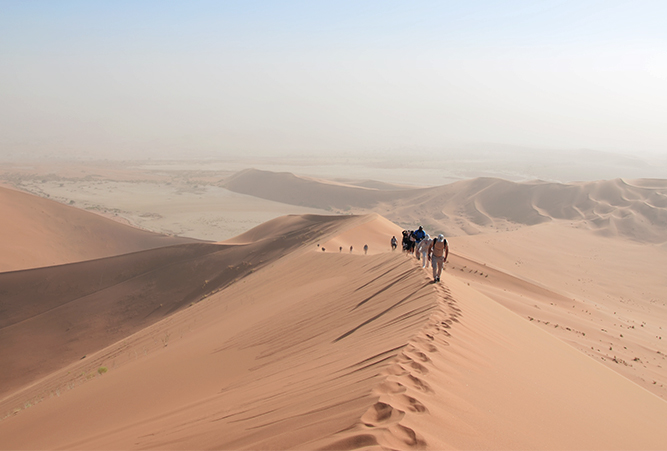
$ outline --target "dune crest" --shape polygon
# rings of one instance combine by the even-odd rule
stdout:
[[[313,441],[348,426],[375,402],[373,387],[383,382],[383,370],[408,342],[409,335],[420,328],[434,306],[431,288],[418,269],[400,254],[356,255],[320,252],[312,242],[285,260],[272,260],[270,264],[196,304],[58,372],[2,400],[3,409],[15,409],[26,396],[38,404],[0,422],[4,448],[25,447],[28,430],[36,423],[50,431],[48,439],[35,433],[35,446],[100,449],[145,447],[172,448],[287,448]],[[106,409],[81,416],[78,403],[87,401],[94,392]],[[371,233],[376,217],[343,219],[357,223],[341,226]],[[76,420],[89,437],[71,436],[59,425]],[[151,388],[120,401],[120,391],[142,384]],[[189,375],[186,385],[181,376],[167,374],[154,380],[153,376],[176,366]],[[103,365],[109,373],[85,379]],[[153,341],[156,337],[169,336],[168,344]],[[175,397],[164,397],[161,393],[184,391]],[[342,220],[329,218],[340,227]]]

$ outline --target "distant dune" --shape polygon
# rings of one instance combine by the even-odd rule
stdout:
[[[563,184],[536,181],[520,183],[490,178],[479,178],[431,188],[392,190],[342,186],[299,177],[292,174],[252,170],[245,170],[225,180],[224,186],[233,191],[286,203],[335,210],[339,212],[369,210],[377,212],[397,223],[405,225],[423,223],[429,230],[440,230],[450,236],[511,229],[522,226],[530,226],[554,220],[568,221],[591,229],[603,235],[628,237],[641,242],[667,243],[667,187],[662,180],[640,180],[627,182],[621,179],[606,181]]]
[[[197,240],[163,235],[137,229],[80,209],[12,189],[0,187],[0,271],[7,271],[47,266],[105,257],[176,244],[197,242]]]
[[[368,209],[373,207],[383,200],[392,199],[393,191],[380,190],[340,184],[301,177],[288,173],[277,173],[252,169],[246,169],[224,180],[223,186],[232,191],[289,204],[327,209],[340,209],[361,208]]]

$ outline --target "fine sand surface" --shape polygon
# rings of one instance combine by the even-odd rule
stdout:
[[[46,199],[12,189],[0,186],[0,210],[2,214],[0,221],[0,272],[54,265],[98,258],[182,243],[191,243],[197,240],[157,234],[124,225],[112,220]]]
[[[665,449],[667,438],[667,276],[667,181],[643,179],[560,184],[479,178],[431,188],[412,188],[363,180],[327,180],[263,171],[150,171],[122,164],[65,166],[53,174],[48,166],[14,167],[10,182],[42,197],[0,187],[0,449]],[[446,232],[452,251],[441,283],[435,285],[416,259],[389,248],[390,237],[421,223],[431,235]],[[209,242],[156,234],[118,223],[127,221],[156,231],[187,230]],[[324,212],[346,213],[334,216],[294,214],[271,219],[281,212]],[[201,220],[204,213],[231,220]]]
[[[511,232],[449,238],[455,252],[449,269],[476,289],[600,362],[661,397],[667,400],[667,252],[663,247],[639,243],[626,239],[601,237],[584,229],[568,227],[558,223],[547,223]]]
[[[107,258],[65,265],[1,273],[2,301],[0,305],[0,341],[7,345],[0,348],[0,360],[4,365],[0,375],[0,397],[20,386],[24,386],[62,366],[63,362],[73,361],[137,331],[181,309],[193,304],[263,266],[268,262],[311,239],[345,217],[331,218],[294,216],[281,219],[279,228],[269,221],[261,238],[243,246],[215,244],[183,244]]]
[[[289,216],[275,220],[219,246],[241,259],[261,255],[261,266],[180,310],[99,349],[0,399],[0,449],[595,449],[663,449],[667,439],[667,402],[582,352],[486,295],[455,262],[450,265],[437,286],[413,258],[388,250],[387,234],[399,234],[401,229],[378,215],[337,217]],[[81,314],[76,320],[92,333],[106,327]],[[357,243],[369,244],[369,255],[362,254]],[[25,309],[14,304],[10,311],[22,313]],[[563,298],[543,291],[543,298]],[[510,286],[504,278],[497,287]],[[474,245],[465,248],[472,256]]]

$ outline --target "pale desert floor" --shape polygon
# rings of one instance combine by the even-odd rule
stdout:
[[[151,231],[203,240],[217,241],[233,237],[271,219],[287,214],[328,214],[326,210],[288,205],[232,192],[213,184],[233,173],[229,170],[215,169],[203,164],[187,164],[139,165],[132,163],[106,163],[72,164],[66,163],[53,165],[28,164],[6,165],[4,179],[6,183],[26,191],[99,214]]]

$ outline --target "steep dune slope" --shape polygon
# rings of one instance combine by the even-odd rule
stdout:
[[[562,184],[537,181],[520,183],[490,178],[479,178],[437,187],[401,190],[378,190],[336,185],[298,177],[291,174],[252,170],[245,170],[226,180],[225,186],[230,190],[287,203],[354,212],[373,210],[396,223],[411,227],[421,223],[429,230],[439,230],[450,236],[514,229],[559,220],[590,228],[605,236],[625,236],[641,242],[667,243],[667,188],[659,181],[629,181],[618,180]]]
[[[444,314],[431,328],[433,340],[424,335],[437,351],[429,354],[433,363],[427,363],[422,380],[432,391],[432,397],[416,396],[431,415],[405,417],[404,426],[419,427],[424,441],[436,449],[661,449],[667,438],[667,432],[662,425],[667,421],[667,402],[650,393],[514,314],[448,273],[443,278],[442,299],[455,305],[459,314],[458,321],[449,322]]]
[[[397,251],[363,255],[318,250],[315,242],[348,244],[349,237],[371,242],[374,236],[399,231],[377,216],[347,218],[285,219],[286,228],[301,237],[327,224],[326,233],[278,259],[266,260],[265,266],[196,304],[146,328],[0,401],[0,412],[11,413],[0,422],[1,449],[56,448],[79,449],[627,449],[661,449],[667,440],[667,403],[600,364],[488,298],[449,271],[443,275],[443,283],[435,286],[414,260]],[[280,246],[276,222],[237,241]],[[229,248],[245,248],[244,244],[229,244]]]
[[[591,357],[661,397],[667,400],[667,279],[664,269],[667,265],[667,252],[659,246],[639,243],[630,240],[597,236],[587,230],[553,222],[510,232],[450,238],[454,254],[449,269],[472,286],[544,330],[560,338]]]
[[[29,194],[0,186],[0,272],[54,265],[105,257],[183,243],[194,243],[198,240],[161,235],[124,225],[98,215]]]
[[[9,392],[147,326],[217,290],[291,251],[325,234],[333,227],[361,220],[351,217],[292,216],[274,220],[260,227],[259,231],[247,233],[258,235],[244,245],[184,244],[103,259],[29,270],[0,273],[0,341],[4,344],[0,349],[0,396]]]

